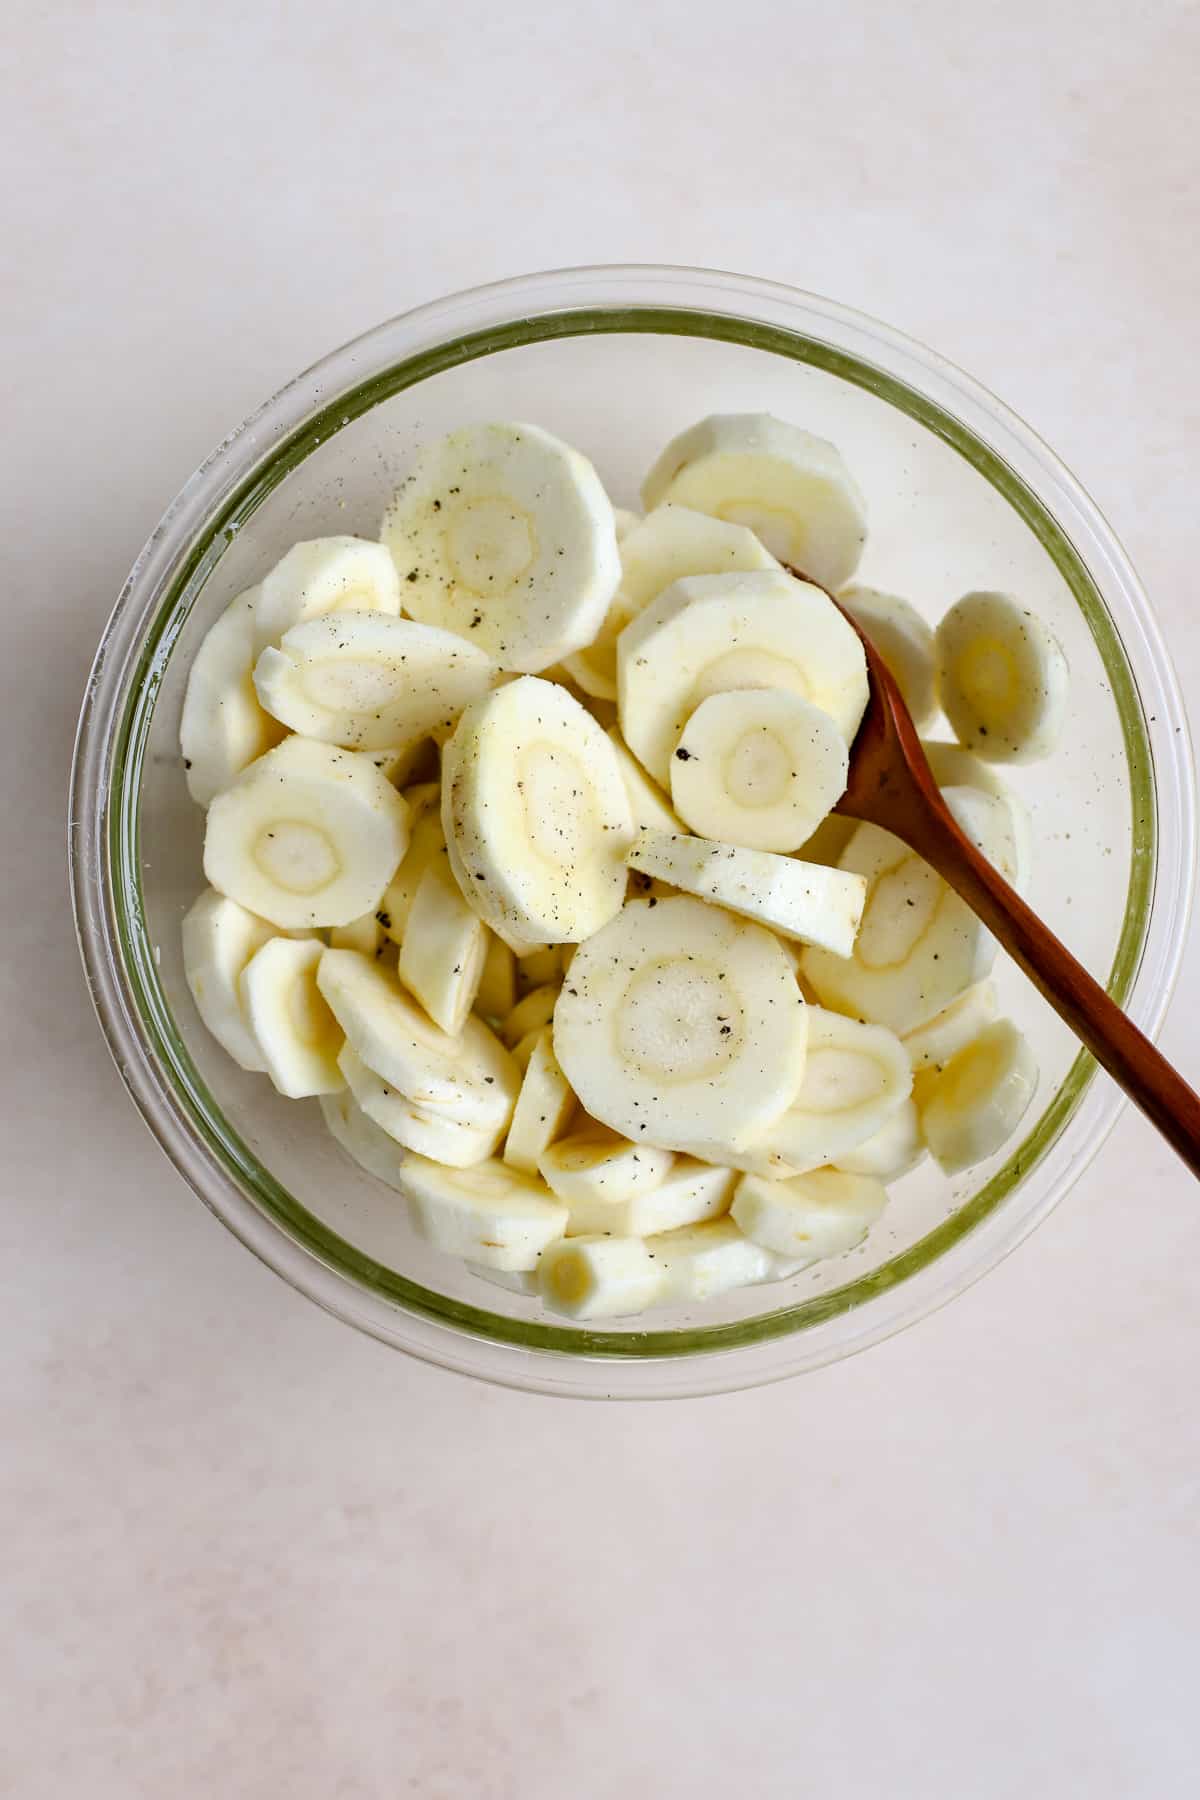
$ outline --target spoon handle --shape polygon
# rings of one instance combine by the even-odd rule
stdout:
[[[890,824],[964,899],[1090,1051],[1169,1142],[1192,1172],[1200,1177],[1200,1096],[1193,1090],[968,839],[939,798],[926,795],[922,807],[911,807],[904,821]]]

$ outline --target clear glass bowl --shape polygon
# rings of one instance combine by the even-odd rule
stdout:
[[[1074,672],[1070,728],[1056,757],[1013,776],[1033,812],[1036,856],[1031,900],[1144,1029],[1155,1030],[1166,1005],[1185,929],[1195,851],[1190,755],[1178,689],[1148,604],[1110,528],[1045,446],[988,393],[934,354],[859,314],[772,284],[704,271],[635,267],[557,271],[456,295],[382,325],[301,375],[236,431],[189,481],[142,552],[111,618],[87,689],[78,738],[71,814],[74,893],[82,953],[103,1030],[133,1098],[168,1155],[210,1208],[271,1268],[334,1314],[411,1353],[476,1376],[555,1393],[635,1398],[694,1394],[771,1381],[861,1349],[940,1305],[996,1263],[1046,1215],[1086,1166],[1117,1117],[1122,1099],[1021,976],[1000,959],[1000,998],[1037,1047],[1043,1081],[1019,1144],[953,1182],[927,1163],[895,1188],[887,1216],[861,1249],[791,1279],[630,1323],[579,1328],[437,1254],[411,1234],[399,1197],[353,1168],[324,1131],[315,1102],[289,1103],[232,1064],[201,1027],[183,979],[178,924],[201,883],[202,816],[185,793],[176,734],[187,667],[209,623],[295,540],[330,532],[376,533],[384,501],[418,443],[471,419],[527,417],[585,449],[621,504],[636,505],[638,479],[667,437],[705,412],[771,410],[836,441],[867,494],[873,526],[860,578],[908,594],[932,617],[971,586],[1013,588],[1027,599],[1063,640]]]

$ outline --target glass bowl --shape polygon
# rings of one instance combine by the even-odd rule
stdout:
[[[1154,1031],[1164,1012],[1184,936],[1194,860],[1194,805],[1186,726],[1176,684],[1149,606],[1110,528],[1046,447],[988,393],[933,353],[856,312],[770,283],[705,271],[630,266],[545,273],[452,296],[380,326],[300,375],[228,438],[181,491],[136,563],[102,640],[83,705],[73,779],[71,844],[77,932],[98,1015],[126,1085],[160,1144],[206,1204],[270,1267],[329,1311],[401,1349],[462,1372],[530,1389],[584,1396],[663,1397],[725,1390],[780,1378],[861,1349],[942,1304],[995,1264],[1049,1212],[1094,1155],[1119,1113],[1122,1098],[1016,970],[999,959],[1000,1002],[1033,1040],[1043,1079],[1018,1143],[953,1181],[928,1162],[895,1187],[887,1215],[860,1249],[782,1282],[608,1326],[578,1326],[545,1312],[538,1301],[484,1281],[414,1237],[399,1197],[352,1166],[325,1131],[315,1102],[291,1103],[233,1065],[200,1025],[182,974],[179,922],[201,884],[202,815],[185,791],[177,740],[181,701],[190,658],[219,610],[297,540],[335,531],[376,534],[383,505],[418,443],[468,421],[508,416],[536,421],[588,452],[619,504],[636,505],[638,479],[669,436],[706,412],[771,410],[837,442],[868,497],[872,530],[858,578],[907,594],[932,618],[969,587],[1017,590],[1064,641],[1073,672],[1070,726],[1054,759],[1011,774],[1032,809],[1036,852],[1031,901],[1144,1029]]]

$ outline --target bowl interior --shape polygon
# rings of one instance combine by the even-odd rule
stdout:
[[[1042,1081],[1018,1145],[951,1182],[928,1162],[894,1188],[888,1214],[860,1249],[778,1284],[734,1293],[701,1307],[649,1314],[648,1329],[575,1327],[430,1250],[411,1233],[399,1197],[352,1166],[325,1132],[315,1102],[289,1103],[232,1064],[200,1025],[182,974],[179,920],[201,886],[202,817],[185,791],[176,736],[187,667],[205,631],[234,593],[258,579],[295,540],[332,532],[376,533],[384,503],[420,443],[465,422],[505,416],[537,421],[591,455],[616,502],[636,507],[639,478],[669,436],[705,412],[771,410],[835,441],[868,497],[872,532],[858,578],[908,596],[931,621],[963,590],[993,586],[1018,592],[1063,640],[1073,673],[1070,724],[1052,761],[1004,773],[1031,808],[1035,848],[1031,902],[1092,970],[1122,995],[1134,975],[1147,920],[1154,845],[1152,773],[1141,708],[1120,641],[1089,575],[1052,518],[1012,469],[930,398],[818,338],[698,313],[609,312],[529,318],[425,351],[377,372],[276,445],[191,544],[160,604],[126,708],[114,771],[110,842],[123,951],[156,1054],[214,1157],[258,1208],[348,1282],[407,1311],[513,1345],[631,1358],[709,1350],[813,1329],[910,1279],[1015,1196],[1069,1120],[1090,1072],[1076,1042],[1018,972],[998,958],[1000,1002],[1033,1041]]]

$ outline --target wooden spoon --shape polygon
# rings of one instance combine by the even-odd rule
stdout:
[[[845,614],[863,641],[871,686],[868,705],[851,750],[848,785],[835,811],[885,828],[919,854],[967,903],[1095,1057],[1165,1137],[1194,1174],[1200,1175],[1200,1098],[963,833],[942,798],[899,688],[868,636]]]

